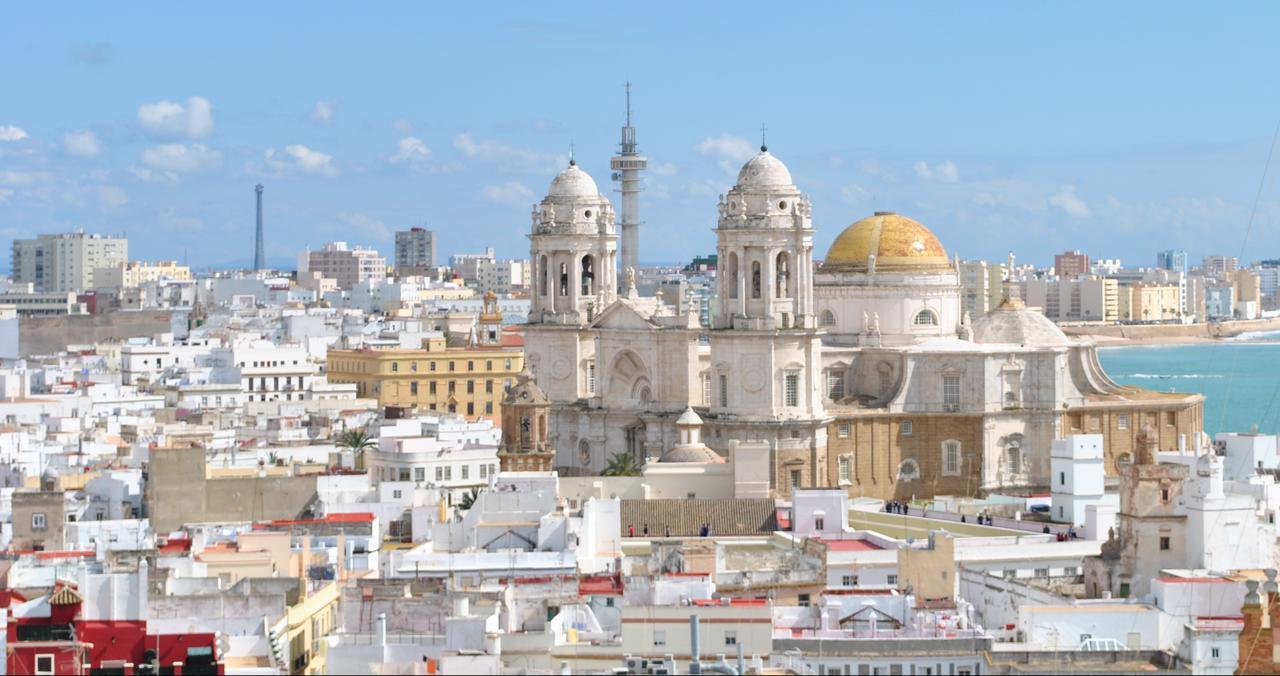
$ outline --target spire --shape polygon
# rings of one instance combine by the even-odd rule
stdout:
[[[626,127],[632,127],[631,114],[630,94],[631,88],[631,84],[628,80],[625,84],[626,110]]]
[[[767,142],[767,129],[766,125],[762,122],[761,129],[761,144],[760,149],[763,153],[768,151]]]
[[[569,166],[576,166],[575,153],[575,146],[572,140],[570,144],[569,155]]]

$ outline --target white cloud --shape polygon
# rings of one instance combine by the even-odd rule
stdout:
[[[938,180],[944,182],[953,183],[959,180],[958,168],[952,161],[947,160],[931,166],[926,161],[919,161],[915,163],[914,170],[917,176],[924,179]]]
[[[222,153],[197,143],[187,145],[174,143],[157,145],[146,149],[142,155],[142,161],[146,168],[168,174],[194,173],[215,168],[222,164]]]
[[[313,150],[304,145],[298,144],[292,144],[284,147],[283,151],[277,151],[274,147],[265,151],[265,160],[268,166],[280,174],[299,173],[331,177],[339,175],[339,171],[333,162],[333,156],[325,153]]]
[[[535,195],[531,189],[516,180],[501,184],[485,186],[482,190],[482,194],[486,200],[498,203],[520,205],[527,205],[535,199]]]
[[[147,131],[158,136],[202,138],[212,134],[214,124],[211,103],[203,97],[193,96],[188,99],[185,105],[165,100],[153,103],[144,103],[138,108],[137,121]]]
[[[28,135],[26,131],[19,127],[11,125],[0,125],[0,142],[15,142],[25,139]]]
[[[707,137],[694,146],[694,150],[704,156],[715,158],[722,169],[731,175],[736,175],[742,164],[755,155],[756,150],[752,143],[746,139],[726,134],[714,137]]]
[[[102,144],[93,132],[89,130],[80,130],[67,133],[63,137],[63,148],[68,154],[83,157],[94,157],[100,154],[102,150]]]
[[[1047,206],[1043,191],[1040,187],[1019,179],[996,179],[967,183],[965,187],[973,189],[972,200],[974,204],[985,207],[1009,207],[1026,211],[1043,212]]]
[[[392,126],[403,135],[408,135],[414,132],[414,126],[410,121],[404,118],[399,118],[392,123]]]
[[[476,139],[467,131],[456,136],[453,142],[453,147],[465,156],[469,158],[496,163],[500,168],[510,170],[543,171],[553,171],[561,164],[554,155],[513,146],[497,141]]]
[[[1084,219],[1091,215],[1091,211],[1087,205],[1076,193],[1076,185],[1063,185],[1057,193],[1049,198],[1049,204],[1060,209],[1070,217]]]
[[[106,208],[117,208],[127,203],[129,198],[120,188],[105,185],[96,187],[96,195],[100,205]]]
[[[312,121],[327,125],[332,123],[335,113],[336,104],[332,101],[321,100],[316,102],[313,107],[311,114]]]
[[[672,176],[678,173],[678,167],[673,163],[668,162],[654,165],[650,168],[651,172],[655,175],[662,176]]]
[[[397,152],[389,159],[393,163],[414,166],[419,165],[431,157],[432,151],[421,139],[411,136],[407,136],[399,140]]]
[[[865,188],[857,184],[851,184],[842,187],[840,190],[840,199],[844,202],[850,204],[859,204],[866,201],[871,197],[871,193]]]

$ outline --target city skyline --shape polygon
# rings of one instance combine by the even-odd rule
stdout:
[[[524,256],[529,212],[571,151],[619,209],[608,166],[624,119],[623,81],[631,79],[640,150],[651,159],[641,203],[641,262],[680,262],[712,250],[716,196],[728,190],[738,166],[756,149],[765,123],[772,152],[787,162],[814,203],[815,247],[820,253],[847,224],[880,209],[905,213],[934,228],[955,256],[996,260],[1012,249],[1037,264],[1066,248],[1151,266],[1158,249],[1186,249],[1193,261],[1212,253],[1270,258],[1280,247],[1275,170],[1268,173],[1250,224],[1280,101],[1258,83],[1266,72],[1249,36],[1267,21],[1240,22],[1220,12],[1117,10],[1106,27],[1054,8],[986,10],[920,16],[910,8],[851,7],[822,22],[802,11],[758,24],[749,11],[729,16],[691,7],[676,26],[661,9],[624,16],[604,8],[584,8],[552,22],[527,9],[483,20],[408,6],[340,17],[318,16],[296,37],[275,31],[299,6],[277,5],[247,24],[228,16],[199,16],[205,35],[139,39],[169,11],[163,8],[88,8],[52,33],[41,8],[18,8],[0,52],[13,67],[0,74],[0,87],[22,94],[0,105],[0,236],[9,239],[74,229],[131,234],[140,259],[177,258],[186,249],[192,266],[252,264],[254,220],[251,188],[260,181],[273,191],[266,215],[268,261],[281,261],[337,238],[390,251],[393,232],[422,224],[439,232],[444,253],[496,249],[500,257]],[[387,33],[383,45],[338,56],[313,47],[326,40],[368,46],[360,31],[376,24]],[[1081,39],[1107,44],[1119,54],[1059,56]],[[711,82],[683,67],[690,60],[723,66]],[[608,36],[621,24],[635,49],[620,53]],[[1219,45],[1210,55],[1184,47],[1192,40]],[[272,63],[272,77],[250,77],[259,63]],[[414,39],[413,26],[426,24],[430,39]],[[853,47],[843,42],[851,26],[858,35]]]

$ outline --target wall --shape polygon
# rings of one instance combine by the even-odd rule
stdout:
[[[316,480],[315,476],[297,477],[255,477],[207,479],[205,471],[205,451],[201,449],[156,449],[151,453],[150,476],[147,486],[147,505],[153,528],[158,532],[170,531],[188,523],[233,522],[297,519],[316,497]]]
[[[75,344],[80,345],[166,333],[172,330],[173,312],[141,311],[137,312],[119,311],[104,314],[37,317],[24,317],[19,320],[19,344],[21,356],[53,354],[66,349],[67,345]]]

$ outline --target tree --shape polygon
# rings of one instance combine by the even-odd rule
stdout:
[[[376,448],[378,444],[377,439],[370,434],[367,427],[363,428],[347,429],[340,433],[335,440],[335,444],[338,448],[349,449],[355,454],[355,468],[364,470],[364,454],[366,450]]]
[[[602,473],[603,476],[639,476],[642,470],[631,453],[621,452],[613,455]]]
[[[480,492],[479,488],[472,488],[471,490],[464,494],[459,501],[459,508],[463,511],[468,511],[476,502]]]

